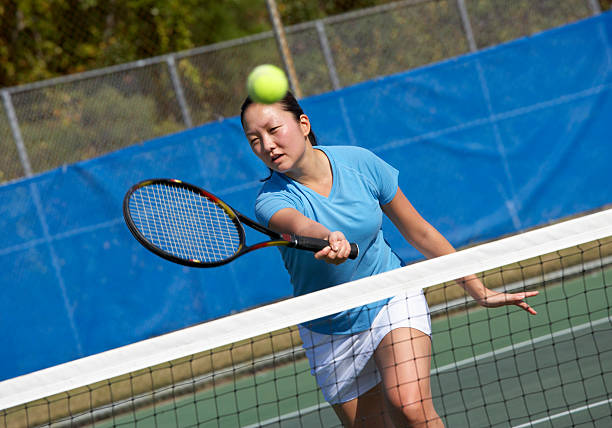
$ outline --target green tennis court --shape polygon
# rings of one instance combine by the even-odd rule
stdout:
[[[515,308],[484,309],[479,307],[467,311],[453,311],[445,316],[433,317],[434,359],[432,373],[432,386],[438,412],[449,427],[527,426],[550,427],[585,425],[590,426],[612,426],[611,408],[612,400],[605,392],[612,389],[612,326],[609,312],[612,290],[604,286],[612,281],[612,268],[540,288],[540,295],[530,301],[539,315],[530,317]],[[222,377],[210,387],[196,394],[186,394],[184,398],[176,398],[94,424],[101,427],[111,426],[140,427],[150,426],[249,427],[254,426],[277,427],[329,427],[341,426],[332,409],[325,404],[310,374],[307,361],[300,353],[300,358],[268,368],[252,365],[247,375],[244,370],[231,381]]]

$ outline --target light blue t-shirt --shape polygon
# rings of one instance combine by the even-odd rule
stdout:
[[[255,211],[258,220],[263,224],[268,225],[271,217],[279,210],[285,208],[294,208],[305,216],[318,222],[332,231],[341,231],[349,241],[357,243],[360,249],[359,256],[354,260],[349,260],[339,265],[334,265],[315,259],[310,252],[283,247],[279,247],[283,260],[290,275],[295,297],[343,283],[402,267],[402,262],[385,240],[381,229],[383,214],[381,207],[393,200],[398,188],[398,171],[366,149],[352,146],[316,146],[315,149],[322,150],[330,161],[333,177],[332,190],[327,198],[283,174],[275,173],[264,184],[256,200]],[[308,328],[319,333],[332,334],[354,333],[368,329],[375,316],[388,299],[342,312],[303,325]]]

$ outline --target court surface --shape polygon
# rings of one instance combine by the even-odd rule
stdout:
[[[437,411],[442,414],[447,427],[521,427],[612,426],[612,399],[606,391],[612,391],[612,324],[609,310],[612,299],[612,289],[602,286],[612,281],[612,268],[539,289],[541,294],[529,301],[539,314],[531,317],[516,308],[485,309],[478,307],[466,312],[458,312],[433,319],[433,349],[432,386]],[[310,374],[307,361],[304,357],[273,368],[264,368],[230,381],[221,382],[212,389],[189,395],[96,423],[96,427],[120,426],[129,427],[171,426],[228,427],[334,427],[340,424],[332,409],[324,402]]]

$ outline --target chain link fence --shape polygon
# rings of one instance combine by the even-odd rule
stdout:
[[[273,32],[266,33],[172,54],[16,87],[1,89],[2,105],[0,113],[0,183],[30,176],[65,164],[93,158],[142,141],[236,115],[244,97],[246,76],[253,67],[262,63],[282,64]],[[602,12],[596,0],[406,0],[288,27],[285,31],[303,96],[313,96],[375,78],[404,71],[481,49],[578,20]]]

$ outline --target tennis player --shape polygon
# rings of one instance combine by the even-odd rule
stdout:
[[[248,97],[242,106],[241,118],[244,131],[253,151],[271,171],[256,200],[255,213],[260,222],[279,232],[287,232],[329,240],[329,246],[314,254],[279,247],[296,296],[401,267],[403,263],[386,242],[381,229],[383,213],[388,216],[407,241],[428,258],[455,252],[451,244],[415,210],[398,185],[398,171],[366,149],[352,146],[318,146],[309,119],[290,92],[278,103],[267,105],[254,103]],[[429,311],[423,292],[418,291],[339,313],[299,326],[300,333],[312,372],[325,398],[333,407],[345,427],[402,427],[406,426],[439,427],[444,425],[434,407],[430,388],[431,330]],[[538,292],[507,294],[490,291],[473,275],[458,281],[482,306],[516,305],[532,314],[536,312],[523,300]],[[347,238],[359,245],[360,253],[357,259],[346,261],[351,247]]]

